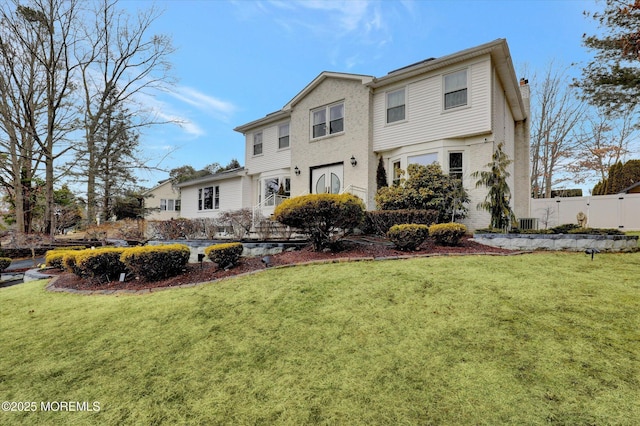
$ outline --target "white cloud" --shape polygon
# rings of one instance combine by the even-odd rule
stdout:
[[[184,86],[179,86],[169,92],[173,97],[197,108],[202,111],[209,113],[213,115],[226,118],[230,115],[235,112],[237,108],[234,104],[216,98],[205,94],[193,88]]]

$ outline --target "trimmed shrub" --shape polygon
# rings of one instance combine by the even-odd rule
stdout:
[[[4,257],[0,257],[0,272],[3,271],[9,267],[12,261],[10,258]]]
[[[567,234],[577,234],[598,235],[625,235],[625,233],[617,229],[599,228],[575,228],[577,229],[572,229],[567,232]]]
[[[363,232],[370,234],[382,235],[386,235],[390,228],[395,225],[404,224],[417,224],[430,225],[437,222],[438,214],[437,210],[404,209],[402,210],[388,210],[366,211],[364,224],[363,228]]]
[[[429,226],[422,224],[400,224],[398,225],[393,225],[387,233],[387,237],[392,241],[397,248],[404,251],[413,250],[417,249],[428,237],[429,233]]]
[[[569,233],[569,231],[580,229],[580,226],[576,224],[564,224],[557,226],[550,229],[554,234],[564,234]]]
[[[121,255],[120,260],[126,267],[130,271],[139,278],[149,281],[157,280],[177,275],[181,273],[187,265],[190,254],[190,250],[186,245],[180,244],[172,244],[168,245],[148,246],[130,248],[126,249]]]
[[[119,260],[122,254],[127,248],[101,248],[99,249],[91,249],[75,252],[75,268],[80,271],[81,276],[87,278],[108,281],[119,276],[119,274],[126,271],[126,266]]]
[[[211,261],[217,264],[219,269],[235,266],[238,262],[243,251],[243,243],[235,242],[233,243],[216,244],[205,248],[204,253]]]
[[[62,260],[62,268],[67,271],[72,273],[80,277],[84,277],[81,270],[76,266],[76,255],[80,251],[68,251],[63,253]]]
[[[346,194],[313,194],[291,198],[286,200],[276,207],[273,215],[276,221],[288,226],[299,229],[303,233],[309,236],[316,252],[326,247],[330,247],[333,243],[352,231],[356,227],[360,225],[364,219],[365,206],[361,199],[354,195],[345,193]]]
[[[453,223],[434,224],[429,227],[429,235],[434,238],[437,244],[442,245],[459,245],[461,239],[465,234],[467,230],[466,226],[462,224],[451,222]]]
[[[84,250],[87,248],[83,246],[70,246],[66,247],[58,247],[53,249],[46,252],[45,257],[45,265],[51,267],[58,268],[56,269],[64,270],[65,268],[63,261],[64,256],[71,251],[75,251]]]

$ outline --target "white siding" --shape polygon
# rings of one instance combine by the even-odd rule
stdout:
[[[376,89],[373,100],[373,148],[376,152],[428,141],[449,138],[458,138],[491,132],[491,75],[490,58],[488,56],[480,61],[465,63],[433,72],[404,84],[407,88],[407,96],[406,121],[386,125],[385,93],[389,90],[396,89],[403,85]],[[468,106],[448,111],[443,110],[443,75],[464,68],[468,68]]]

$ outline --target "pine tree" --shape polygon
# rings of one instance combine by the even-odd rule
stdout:
[[[388,186],[387,180],[387,176],[382,156],[381,158],[380,156],[379,160],[376,173],[377,191],[384,187]]]
[[[515,215],[510,205],[510,201],[511,195],[507,180],[510,175],[508,171],[508,167],[512,162],[504,152],[502,143],[499,143],[492,157],[492,162],[487,164],[489,171],[477,171],[471,174],[473,178],[478,178],[476,184],[476,188],[485,187],[489,190],[485,200],[477,205],[477,208],[490,212],[491,217],[490,227],[505,230],[509,229],[516,220]]]

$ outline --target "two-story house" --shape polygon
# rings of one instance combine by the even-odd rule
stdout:
[[[190,181],[182,184],[182,217],[193,217],[229,208],[251,207],[267,217],[282,199],[303,194],[349,192],[362,197],[368,209],[375,209],[376,172],[381,157],[391,185],[410,164],[439,162],[444,172],[460,178],[470,195],[469,214],[465,222],[471,230],[489,225],[489,214],[474,207],[487,195],[487,188],[476,188],[471,173],[485,168],[498,144],[503,143],[506,152],[512,160],[509,182],[515,214],[519,217],[529,217],[529,100],[528,85],[516,77],[506,40],[498,40],[439,58],[433,58],[395,70],[381,77],[323,71],[280,110],[234,129],[245,136],[245,168],[230,174],[210,177],[211,182]],[[210,194],[214,201],[200,203]]]
[[[393,71],[382,77],[329,72],[323,72],[301,91],[280,110],[234,129],[245,135],[246,151],[245,162],[248,175],[251,179],[251,199],[265,214],[269,214],[278,202],[278,193],[285,196],[324,192],[334,193],[351,192],[363,198],[368,209],[375,209],[376,173],[378,158],[382,157],[391,185],[411,163],[426,164],[439,162],[444,171],[461,179],[471,198],[467,224],[471,229],[488,226],[488,214],[474,208],[487,194],[486,188],[476,188],[470,174],[483,169],[490,161],[497,144],[502,143],[506,152],[512,160],[509,183],[516,216],[523,217],[529,216],[529,170],[528,85],[517,81],[506,40],[500,39],[489,43],[439,58],[433,58]]]

